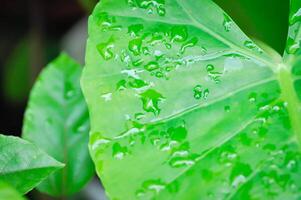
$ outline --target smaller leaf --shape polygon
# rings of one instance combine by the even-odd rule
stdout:
[[[41,150],[36,146],[29,142],[17,137],[0,135],[0,180],[8,183],[17,189],[21,193],[23,194],[28,192],[38,185],[43,179],[56,170],[65,166],[51,157]]]
[[[80,88],[80,77],[82,69],[75,61],[65,54],[62,54],[44,69],[40,75],[31,92],[29,101],[25,116],[23,127],[23,133],[22,137],[32,142],[59,161],[66,164],[66,167],[52,174],[36,188],[40,191],[55,196],[63,196],[70,195],[79,191],[91,178],[94,174],[94,166],[89,154],[88,148],[89,132],[89,116],[86,104]]]
[[[7,200],[5,199],[10,200],[24,200],[27,198],[22,197],[14,188],[9,185],[5,183],[0,181],[0,199]]]

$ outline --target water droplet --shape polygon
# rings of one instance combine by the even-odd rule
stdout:
[[[184,54],[186,49],[190,47],[194,47],[197,43],[198,41],[199,40],[195,37],[186,42],[182,45],[180,50],[181,54]]]
[[[116,90],[121,91],[126,89],[126,80],[120,80],[116,85]]]
[[[254,50],[260,53],[264,52],[253,42],[251,41],[245,41],[244,44],[244,46],[248,48],[249,49]]]
[[[232,183],[232,185],[235,189],[236,188],[242,184],[246,182],[246,177],[244,175],[240,175],[236,177],[235,178]]]
[[[194,94],[194,98],[196,99],[200,99],[202,98],[206,100],[208,97],[209,93],[209,89],[204,89],[203,91],[203,87],[200,85],[196,85],[193,89]]]
[[[301,8],[300,8],[291,16],[290,21],[290,25],[292,25],[296,23],[296,22],[301,20]]]
[[[148,85],[146,82],[140,79],[138,79],[133,77],[129,77],[129,80],[128,85],[132,88],[142,88]]]
[[[155,116],[159,115],[159,114],[161,110],[159,107],[159,102],[161,102],[164,98],[161,94],[156,91],[152,89],[148,89],[148,90],[141,94],[140,95],[143,105],[143,109],[147,112],[152,112]]]
[[[183,42],[187,40],[188,36],[187,27],[185,26],[174,26],[171,30],[171,41],[174,42]]]
[[[220,79],[222,74],[223,73],[215,71],[215,67],[211,64],[210,64],[206,66],[206,69],[208,73],[209,78],[215,82],[217,84],[218,84],[222,81]]]
[[[300,50],[301,41],[300,40],[296,40],[290,37],[289,37],[287,42],[287,46],[286,50],[288,54],[294,54],[298,51]]]
[[[223,26],[225,30],[225,31],[229,32],[230,31],[233,24],[233,22],[229,16],[225,14],[224,13],[224,17]]]
[[[142,40],[141,38],[138,38],[131,40],[129,43],[128,47],[131,52],[136,56],[140,55],[142,46]]]
[[[157,78],[161,78],[165,76],[164,75],[161,71],[159,71],[155,73],[155,75]]]
[[[138,33],[142,31],[144,27],[143,24],[133,24],[135,25],[130,25],[128,28],[128,33],[133,37],[137,37],[137,36],[140,34]]]
[[[257,94],[256,93],[252,93],[250,94],[248,100],[249,98],[249,102],[253,103],[256,102],[257,96]]]
[[[112,151],[113,157],[119,160],[123,159],[125,155],[129,153],[127,147],[124,147],[122,146],[118,143],[114,143],[112,147]]]
[[[111,37],[107,42],[98,44],[97,47],[96,47],[98,51],[103,58],[105,60],[109,60],[113,58],[114,56],[113,52],[112,51],[113,47],[114,49],[114,39]]]
[[[195,86],[193,90],[194,92],[194,98],[198,99],[202,98],[202,92],[203,94],[202,87],[201,85],[196,85],[198,86]]]
[[[225,112],[230,112],[231,111],[231,107],[228,105],[224,107]]]
[[[111,101],[112,99],[112,93],[105,93],[107,94],[102,94],[101,97],[106,101]]]
[[[159,64],[157,62],[153,61],[150,62],[146,65],[144,67],[147,71],[151,71],[150,72],[155,70],[159,68]]]
[[[165,183],[159,179],[155,179],[157,180],[152,180],[146,181],[141,185],[143,185],[143,189],[146,190],[153,191],[157,194],[166,187],[166,183]]]

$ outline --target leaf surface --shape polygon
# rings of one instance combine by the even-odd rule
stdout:
[[[21,193],[24,194],[28,192],[38,185],[38,184],[50,174],[59,169],[63,167],[64,165],[55,160],[40,149],[35,145],[17,137],[0,135],[0,181],[5,182],[11,185],[15,188]],[[4,187],[1,183],[0,188]],[[1,188],[0,191],[1,194]]]
[[[23,137],[24,138],[36,144],[57,160],[66,164],[64,168],[54,173],[41,183],[37,188],[41,191],[53,195],[69,195],[78,191],[90,180],[94,172],[94,167],[88,152],[89,122],[89,117],[85,101],[81,92],[79,81],[82,69],[78,64],[66,55],[62,54],[48,66],[44,70],[39,77],[31,93],[24,120]]]
[[[25,200],[25,198],[20,195],[16,190],[7,184],[3,182],[0,182],[0,199],[1,199],[5,200],[3,199],[16,200]]]
[[[293,82],[292,65],[272,50],[265,51],[261,49],[241,31],[231,18],[210,0],[152,0],[102,0],[95,9],[89,20],[89,35],[86,57],[86,65],[82,78],[82,86],[89,107],[91,124],[90,150],[98,172],[111,199],[160,199],[164,200],[231,199],[298,199],[301,194],[300,169],[301,115],[299,93]]]

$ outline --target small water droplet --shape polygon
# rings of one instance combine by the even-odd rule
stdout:
[[[136,56],[140,55],[142,46],[142,40],[141,38],[138,38],[131,40],[129,43],[128,47],[131,52]]]
[[[300,8],[291,16],[290,21],[290,25],[292,25],[301,20],[301,8]]]
[[[112,151],[113,157],[119,160],[123,159],[125,155],[129,153],[127,147],[124,147],[122,146],[118,143],[114,143],[112,147]]]
[[[246,177],[244,175],[240,175],[236,177],[232,183],[232,185],[235,189],[236,188],[242,184],[246,182]]]
[[[231,111],[231,107],[228,105],[224,107],[225,112],[230,112]]]
[[[143,67],[148,71],[150,71],[150,72],[158,69],[159,68],[159,64],[157,62],[153,61],[150,62]]]
[[[186,42],[181,46],[180,53],[183,54],[184,54],[187,48],[192,47],[193,47],[197,44],[198,40],[195,36],[194,38],[193,38]]]
[[[114,39],[111,37],[107,42],[98,44],[96,47],[99,53],[102,57],[103,59],[107,61],[113,58],[114,56],[113,52],[112,51],[114,47]]]
[[[249,98],[249,102],[253,103],[256,102],[257,98],[257,94],[256,93],[252,93],[250,94],[248,100]]]
[[[112,93],[105,93],[107,94],[102,94],[101,96],[107,103],[107,101],[111,101],[112,99]]]
[[[128,33],[133,37],[137,37],[141,31],[142,31],[144,27],[143,28],[143,24],[133,24],[135,25],[130,25],[128,28]]]
[[[161,110],[159,107],[159,102],[161,102],[164,98],[161,94],[156,91],[152,89],[148,89],[148,90],[141,94],[140,95],[143,105],[143,109],[147,112],[152,112],[155,116],[159,115],[159,114]]]
[[[225,14],[224,13],[224,17],[223,26],[226,32],[229,32],[230,31],[233,24],[233,22],[229,16]]]
[[[185,26],[174,26],[171,30],[171,41],[174,42],[183,42],[187,40],[188,36],[187,27]]]
[[[263,52],[254,42],[250,41],[245,41],[244,44],[244,46],[248,48],[249,49],[254,50],[260,53],[264,53]]]

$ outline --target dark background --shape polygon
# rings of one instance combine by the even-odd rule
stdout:
[[[21,134],[23,115],[30,89],[36,77],[42,68],[59,54],[62,50],[68,53],[83,64],[84,50],[84,42],[86,38],[86,20],[97,0],[0,0],[0,107],[1,118],[0,123],[0,133],[19,136]],[[288,26],[288,22],[289,0],[215,0],[234,20],[242,29],[247,35],[263,42],[274,48],[281,55],[284,49]],[[32,199],[50,199],[47,197],[30,193]],[[92,189],[101,188],[92,184]],[[83,199],[92,199],[89,196]]]

